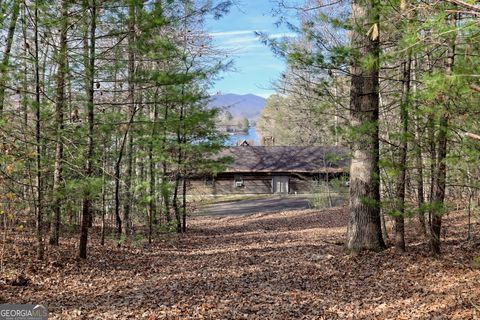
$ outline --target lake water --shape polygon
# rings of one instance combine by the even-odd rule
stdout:
[[[233,146],[236,145],[237,141],[249,140],[253,140],[254,141],[254,145],[260,145],[256,130],[256,127],[250,127],[247,134],[241,135],[230,135],[227,141],[227,145]]]

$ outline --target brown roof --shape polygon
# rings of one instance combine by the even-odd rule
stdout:
[[[219,157],[232,157],[234,162],[227,167],[226,172],[290,172],[305,173],[348,172],[349,160],[349,153],[348,149],[340,147],[324,147],[310,146],[306,147],[296,146],[241,146],[237,147],[230,147],[221,151]]]

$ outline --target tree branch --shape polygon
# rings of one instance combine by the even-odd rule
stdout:
[[[466,136],[473,139],[478,140],[480,141],[480,135],[475,134],[468,132],[466,132],[465,135]]]

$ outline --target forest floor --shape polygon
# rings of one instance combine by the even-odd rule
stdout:
[[[44,263],[33,262],[31,244],[17,235],[10,244],[5,266],[6,271],[0,279],[0,303],[48,303],[51,319],[337,319],[475,319],[480,316],[480,248],[472,242],[465,241],[466,229],[465,217],[458,212],[446,216],[442,258],[435,258],[428,256],[426,242],[416,234],[413,226],[408,226],[408,251],[402,255],[390,248],[380,253],[363,253],[356,256],[348,255],[340,244],[344,239],[347,219],[345,208],[318,211],[310,210],[228,217],[193,217],[190,221],[190,232],[185,235],[165,235],[158,238],[153,246],[137,241],[118,248],[111,239],[106,246],[98,246],[98,235],[94,235],[89,248],[89,258],[85,262],[75,259],[77,236],[64,239],[60,248],[48,249],[48,257]],[[23,286],[12,286],[11,280],[23,273]]]

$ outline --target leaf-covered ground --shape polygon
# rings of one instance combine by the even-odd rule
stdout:
[[[475,243],[463,241],[466,235],[465,218],[459,215],[452,215],[445,220],[446,231],[442,257],[438,259],[427,256],[426,242],[410,226],[408,252],[401,255],[390,248],[380,253],[366,253],[355,256],[348,255],[339,244],[344,238],[346,227],[346,213],[343,208],[323,211],[311,210],[225,218],[199,217],[191,219],[189,234],[183,236],[167,235],[158,238],[154,245],[129,245],[117,249],[113,242],[103,247],[98,245],[98,238],[93,238],[88,260],[83,262],[76,259],[76,238],[65,240],[59,249],[49,249],[46,263],[31,263],[31,245],[18,236],[9,244],[6,259],[6,271],[0,280],[0,303],[48,303],[52,319],[317,319],[474,319],[480,316],[480,271],[476,269],[475,258],[480,252]],[[12,286],[12,279],[17,279],[21,272],[28,282],[26,286]]]

